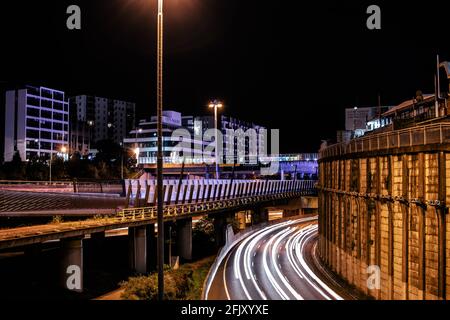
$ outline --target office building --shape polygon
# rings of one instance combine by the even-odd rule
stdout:
[[[4,146],[4,161],[11,161],[15,153],[19,152],[20,156],[23,161],[28,161],[32,159],[38,159],[47,160],[56,155],[66,157],[69,145],[69,107],[63,91],[42,87],[25,86],[24,88],[6,91],[5,98],[5,112],[4,123],[5,127]]]

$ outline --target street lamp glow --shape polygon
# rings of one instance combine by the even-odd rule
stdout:
[[[67,151],[67,149],[64,145],[61,149],[61,152],[65,154]]]
[[[134,149],[134,152],[136,156],[139,156],[140,152],[140,148],[138,147]]]

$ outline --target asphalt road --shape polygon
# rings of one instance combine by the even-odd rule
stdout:
[[[233,247],[220,263],[218,268],[211,273],[212,280],[210,288],[207,288],[205,299],[212,300],[338,300],[343,298],[334,291],[315,274],[304,255],[315,248],[317,233],[317,219],[304,218],[273,225],[253,233]]]

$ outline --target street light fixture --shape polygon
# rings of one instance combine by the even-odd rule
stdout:
[[[161,302],[164,297],[164,230],[163,207],[164,196],[163,193],[163,162],[162,133],[163,99],[163,0],[158,0],[157,31],[157,221],[158,227],[157,236],[158,276],[158,298]]]
[[[213,101],[209,103],[209,108],[214,108],[214,115],[215,135],[215,152],[216,172],[216,179],[219,179],[219,153],[218,138],[218,109],[224,108],[223,107],[223,103],[217,100]]]

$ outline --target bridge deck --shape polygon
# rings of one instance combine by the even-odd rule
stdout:
[[[123,210],[113,218],[94,219],[75,222],[65,222],[57,224],[38,225],[34,226],[0,230],[0,249],[16,247],[65,238],[80,237],[93,233],[128,227],[132,227],[156,223],[156,207],[148,207],[146,208],[136,208]],[[309,194],[304,191],[290,191],[281,193],[207,202],[165,206],[164,209],[164,217],[165,221],[171,221],[196,216],[220,213],[233,210],[243,210],[249,208],[253,208],[258,205],[275,205],[294,198]]]

